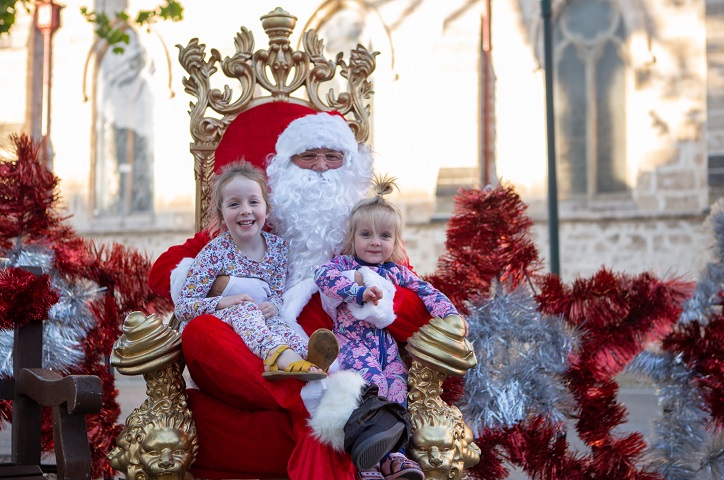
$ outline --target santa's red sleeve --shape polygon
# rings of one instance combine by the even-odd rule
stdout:
[[[429,322],[432,317],[418,295],[413,291],[403,287],[396,286],[396,291],[393,306],[396,317],[395,321],[386,327],[396,340],[404,342],[410,337],[421,327]],[[298,322],[308,335],[320,328],[332,329],[332,322],[329,316],[323,310],[320,299],[319,294],[315,293],[299,315]]]
[[[194,236],[181,245],[172,246],[155,261],[150,272],[148,282],[150,289],[155,293],[171,299],[170,284],[171,272],[185,259],[193,259],[210,240],[209,236],[203,229]]]

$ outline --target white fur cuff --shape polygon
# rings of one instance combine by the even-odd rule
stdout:
[[[301,281],[284,292],[282,309],[280,315],[285,322],[291,326],[305,339],[309,338],[297,321],[298,316],[309,301],[314,293],[319,290],[313,279],[307,279]]]
[[[184,285],[187,275],[193,264],[194,258],[187,257],[182,259],[176,267],[171,271],[170,278],[170,294],[175,305],[177,303]]]
[[[366,321],[378,328],[382,329],[392,324],[396,317],[393,307],[393,301],[396,290],[394,284],[377,273],[368,267],[361,267],[358,271],[361,273],[366,287],[375,286],[379,287],[383,293],[383,297],[376,306],[371,302],[367,302],[361,305],[354,303],[349,303],[348,306],[350,311],[355,318]]]
[[[362,389],[366,383],[362,376],[356,372],[348,370],[329,375],[326,379],[316,382],[309,382],[302,390],[302,398],[310,414],[308,424],[312,430],[313,434],[321,443],[328,444],[336,450],[342,452],[344,451],[344,427],[352,413],[360,404]]]

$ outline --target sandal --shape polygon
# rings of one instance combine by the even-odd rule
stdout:
[[[417,463],[407,458],[404,454],[397,452],[392,452],[381,463],[380,470],[385,480],[424,480],[425,476],[423,472]]]
[[[357,471],[355,478],[355,480],[383,480],[386,478],[377,470],[372,471]]]
[[[276,380],[286,378],[293,378],[305,381],[319,380],[327,377],[327,374],[323,372],[309,372],[310,367],[318,367],[313,363],[306,360],[298,360],[291,363],[284,369],[280,370],[277,364],[279,358],[283,352],[290,348],[288,345],[281,345],[264,360],[264,365],[268,367],[268,370],[263,372],[262,377],[272,380]]]
[[[314,331],[309,340],[308,345],[308,351],[307,360],[317,366],[326,373],[330,366],[336,359],[339,354],[340,350],[338,342],[332,331],[324,328],[321,328]]]

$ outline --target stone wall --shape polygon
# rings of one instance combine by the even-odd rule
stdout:
[[[708,153],[708,168],[710,187],[710,202],[724,195],[724,0],[706,0],[706,23],[707,35],[706,39],[707,57],[707,116],[708,120],[706,133]]]
[[[681,215],[655,218],[651,217],[635,216],[604,219],[575,219],[561,223],[559,232],[561,277],[566,281],[571,281],[578,277],[590,277],[603,266],[613,271],[632,275],[648,271],[660,276],[682,276],[694,281],[706,263],[713,260],[710,248],[714,242],[705,220],[705,215]],[[422,275],[435,272],[437,260],[445,251],[446,222],[408,225],[406,231],[405,244],[412,263],[418,273]],[[543,219],[535,220],[533,233],[540,257],[544,260],[544,271],[548,270],[547,260],[550,256],[548,223]]]

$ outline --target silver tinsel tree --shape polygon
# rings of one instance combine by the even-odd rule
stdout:
[[[641,354],[627,366],[626,372],[652,380],[658,388],[659,404],[662,409],[661,416],[655,424],[655,436],[650,449],[659,471],[667,480],[697,480],[702,479],[719,480],[724,479],[724,434],[711,427],[712,420],[697,383],[697,374],[682,360],[682,355],[664,351],[648,351]],[[720,296],[724,288],[724,198],[713,206],[708,222],[714,238],[714,261],[709,263],[701,273],[692,298],[685,303],[679,322],[682,327],[696,321],[702,328],[708,324],[712,316],[720,313],[722,300]]]
[[[465,384],[465,395],[460,407],[473,432],[479,437],[485,428],[506,428],[514,426],[532,415],[539,415],[549,418],[552,423],[563,422],[569,399],[568,392],[561,380],[561,374],[565,372],[574,337],[559,318],[541,315],[531,289],[524,284],[508,292],[502,284],[494,281],[491,296],[472,309],[468,319],[470,325],[468,337],[478,357],[478,366],[467,373]]]
[[[70,282],[53,268],[53,252],[50,248],[39,245],[24,246],[19,239],[14,247],[5,253],[4,267],[40,267],[43,272],[50,275],[53,289],[60,295],[60,300],[50,309],[48,321],[43,322],[43,367],[65,374],[69,373],[71,368],[82,363],[84,359],[84,354],[82,344],[89,330],[95,326],[97,322],[89,307],[89,303],[101,290],[93,282],[86,280]],[[0,377],[11,377],[13,372],[12,354],[14,334],[13,330],[0,330]]]

